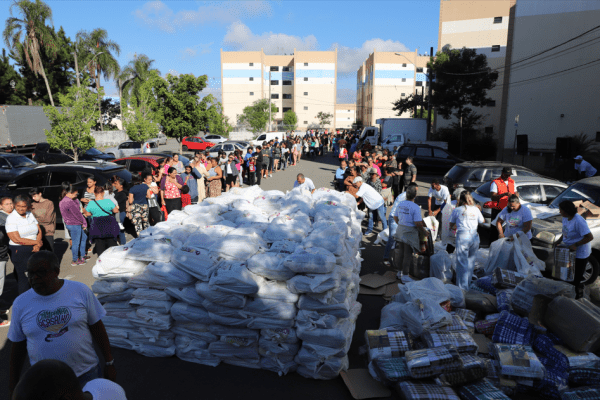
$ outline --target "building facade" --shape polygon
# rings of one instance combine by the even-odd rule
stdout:
[[[356,121],[356,104],[336,104],[335,109],[335,125],[336,129],[352,129]]]
[[[242,114],[244,108],[259,99],[270,99],[277,106],[277,111],[273,117],[272,130],[282,123],[284,113],[292,109],[298,117],[298,129],[316,128],[320,127],[317,115],[320,111],[331,115],[331,124],[323,128],[335,128],[335,113],[337,82],[337,51],[295,51],[290,55],[266,55],[263,51],[239,52],[225,52],[221,50],[221,93],[224,113],[235,126],[238,115]]]
[[[393,109],[393,102],[414,94],[427,94],[428,86],[427,71],[427,64],[430,60],[429,56],[418,55],[417,51],[413,52],[377,52],[375,49],[357,70],[357,88],[356,119],[364,126],[374,125],[377,119],[382,118],[398,117]],[[400,117],[410,117],[410,113],[406,112]]]

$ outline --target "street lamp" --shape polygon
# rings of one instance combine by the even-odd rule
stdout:
[[[10,83],[11,88],[14,90],[15,90],[15,88],[16,84],[14,80],[11,80]]]

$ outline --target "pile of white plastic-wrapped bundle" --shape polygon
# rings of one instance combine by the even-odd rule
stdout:
[[[361,305],[357,301],[361,261],[359,247],[362,236],[360,222],[364,217],[352,196],[323,188],[313,193],[296,188],[286,194],[279,191],[264,192],[257,186],[243,189],[236,188],[223,195],[169,214],[168,220],[142,232],[140,237],[123,246],[110,248],[100,257],[92,270],[96,281],[92,287],[108,313],[104,321],[112,345],[133,350],[148,356],[177,356],[183,360],[214,366],[221,362],[246,367],[267,369],[283,375],[293,370],[308,378],[332,379],[349,366],[347,355]]]

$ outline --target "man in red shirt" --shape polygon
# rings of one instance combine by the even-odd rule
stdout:
[[[500,177],[493,180],[490,188],[491,200],[491,213],[492,211],[491,221],[493,221],[497,216],[508,204],[508,199],[513,194],[519,195],[518,194],[515,189],[515,181],[510,177],[512,174],[512,169],[509,167],[504,167]],[[490,241],[495,241],[498,237],[498,231],[492,227],[490,238]]]

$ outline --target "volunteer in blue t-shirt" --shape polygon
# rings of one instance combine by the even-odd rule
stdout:
[[[520,204],[519,197],[514,194],[509,197],[507,206],[499,213],[496,225],[499,233],[499,238],[509,237],[520,231],[526,234],[530,240],[532,237],[531,230],[533,217],[529,208]],[[503,230],[502,226],[506,221],[506,228]]]
[[[559,212],[563,218],[562,221],[563,226],[562,231],[562,240],[563,244],[568,246],[570,250],[576,252],[574,279],[573,283],[576,288],[576,299],[583,297],[583,276],[588,259],[591,254],[591,242],[594,238],[588,226],[586,221],[582,216],[578,214],[575,206],[572,201],[564,200],[559,205]]]
[[[393,215],[394,221],[398,224],[394,238],[397,241],[395,249],[394,263],[397,270],[400,279],[402,275],[408,275],[413,252],[420,252],[419,231],[426,237],[427,233],[422,217],[420,207],[414,201],[417,195],[417,186],[409,186],[406,191],[406,200],[399,203]]]
[[[388,225],[389,232],[388,233],[388,240],[384,252],[383,258],[383,262],[385,266],[391,266],[389,259],[391,250],[395,249],[396,241],[394,238],[395,233],[397,229],[398,225],[394,219],[394,216],[401,202],[406,201],[406,192],[404,192],[398,196],[394,202],[389,212]],[[408,187],[413,186],[418,189],[417,183],[411,183]]]

